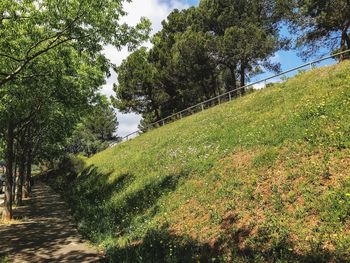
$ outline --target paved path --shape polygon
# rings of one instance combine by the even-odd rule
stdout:
[[[14,215],[15,219],[19,219],[21,223],[12,225],[0,225],[0,255],[8,255],[11,261],[9,262],[33,262],[37,263],[44,262],[103,262],[102,257],[92,248],[82,241],[68,213],[69,210],[59,196],[54,193],[49,187],[41,183],[38,183],[33,187],[32,198],[24,201],[24,206],[16,209]]]

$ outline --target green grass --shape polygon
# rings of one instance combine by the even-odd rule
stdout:
[[[145,134],[133,140],[106,150],[87,160],[85,170],[78,176],[60,174],[60,180],[55,182],[57,188],[64,185],[75,215],[83,234],[105,250],[111,262],[300,262],[339,262],[350,261],[350,62],[345,63],[301,73],[294,78],[186,118]]]

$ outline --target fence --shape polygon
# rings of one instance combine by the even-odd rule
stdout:
[[[160,127],[185,117],[212,107],[231,100],[237,97],[241,96],[245,94],[243,91],[245,91],[249,88],[252,88],[256,85],[262,83],[266,87],[268,81],[298,70],[308,67],[313,68],[317,66],[317,63],[327,60],[332,59],[346,53],[350,52],[350,49],[345,51],[341,52],[324,57],[304,64],[293,68],[272,76],[265,78],[235,89],[224,93],[210,99],[202,102],[178,112],[171,115],[156,122],[150,124],[145,127],[144,131],[138,130],[129,134],[125,136],[119,141],[115,143],[111,144],[111,146],[124,142],[136,137],[141,134],[146,132],[152,129]]]

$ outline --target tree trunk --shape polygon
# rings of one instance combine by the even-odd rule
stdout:
[[[149,99],[150,97],[150,102],[152,109],[156,116],[156,121],[159,121],[161,118],[159,111],[159,107],[157,107],[157,103],[155,101],[153,97],[154,97],[152,93],[152,89],[151,91],[149,87],[147,90],[148,94]]]
[[[244,87],[245,85],[245,72],[246,66],[244,61],[241,62],[240,73],[240,83],[241,87]],[[242,88],[240,91],[241,95],[244,95],[245,91],[245,88]]]
[[[23,198],[28,198],[31,190],[30,184],[31,178],[31,161],[32,163],[31,156],[31,150],[29,149],[27,153],[26,167],[26,171],[25,178],[23,194]]]
[[[19,165],[19,173],[17,179],[17,185],[16,200],[16,204],[17,206],[21,206],[22,204],[22,192],[24,179],[25,171],[25,157],[23,151],[20,156]]]
[[[16,148],[15,143],[13,146],[14,150],[13,155],[14,164],[13,165],[13,174],[12,181],[13,179],[12,186],[12,200],[14,203],[16,194],[17,178],[17,167],[18,163],[17,158],[17,154],[15,150]]]
[[[11,220],[13,215],[12,212],[12,194],[13,172],[13,154],[14,132],[14,126],[11,120],[10,120],[8,125],[7,132],[6,137],[7,135],[6,142],[6,176],[5,189],[4,208],[3,212],[2,217],[5,220]]]
[[[347,50],[350,50],[350,38],[348,33],[346,31],[345,36],[345,41],[347,46]]]
[[[341,44],[341,51],[343,51],[350,50],[350,40],[349,36],[347,32],[348,28],[346,28],[342,31]],[[350,58],[350,51],[349,53],[345,53],[340,55],[340,61],[342,61]]]
[[[231,91],[233,91],[237,89],[237,84],[236,73],[236,69],[237,65],[231,65],[233,66],[229,67],[229,70],[231,74],[230,81],[230,85],[228,89]],[[238,90],[233,93],[234,96],[238,96]]]
[[[236,71],[235,72],[236,65],[235,67],[231,69],[232,80],[232,84],[230,85],[232,85],[232,89],[230,90],[235,90],[237,88]]]

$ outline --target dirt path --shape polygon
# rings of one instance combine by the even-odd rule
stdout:
[[[15,210],[14,217],[20,220],[19,224],[9,225],[0,225],[0,255],[8,255],[11,262],[103,262],[102,257],[92,248],[87,245],[80,237],[73,223],[66,206],[59,196],[54,193],[49,187],[41,183],[37,183],[33,188],[32,198],[24,201],[24,206]]]

